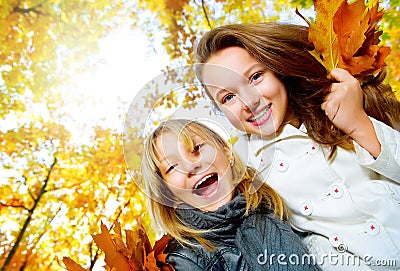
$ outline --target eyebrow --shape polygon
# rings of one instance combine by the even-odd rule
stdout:
[[[251,74],[253,70],[260,68],[264,68],[264,66],[260,63],[256,62],[256,63],[250,65],[241,76],[246,77],[244,78],[248,78],[250,74]]]

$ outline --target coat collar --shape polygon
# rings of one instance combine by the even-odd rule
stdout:
[[[297,128],[290,124],[286,124],[283,128],[279,134],[274,134],[267,136],[261,137],[258,135],[250,135],[249,139],[250,141],[251,148],[255,155],[258,156],[261,152],[264,149],[268,147],[272,144],[282,140],[285,139],[292,137],[308,137],[306,128],[303,123],[299,128]]]

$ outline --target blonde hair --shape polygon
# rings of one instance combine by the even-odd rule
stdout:
[[[206,126],[198,122],[180,119],[176,119],[163,122],[147,137],[144,148],[141,167],[144,186],[149,200],[150,210],[155,221],[160,227],[180,242],[184,244],[191,245],[190,239],[195,239],[206,248],[212,250],[212,242],[201,237],[202,231],[194,229],[186,225],[178,216],[175,210],[182,202],[176,197],[175,197],[162,178],[160,172],[160,162],[157,156],[156,145],[156,140],[164,133],[170,132],[178,135],[180,139],[185,145],[193,147],[192,136],[196,135],[212,143],[217,147],[232,150],[229,144],[218,134]],[[254,210],[259,207],[262,202],[266,203],[265,208],[269,208],[273,211],[275,215],[282,219],[287,219],[288,210],[282,199],[275,190],[263,182],[261,178],[257,173],[255,169],[248,167],[244,164],[236,153],[232,151],[233,162],[231,165],[233,178],[233,182],[237,191],[244,194],[246,201],[246,216],[250,210]]]

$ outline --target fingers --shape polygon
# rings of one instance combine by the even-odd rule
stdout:
[[[336,99],[328,96],[332,96],[331,95],[330,93],[327,97],[327,99],[321,105],[322,111],[323,109],[328,118],[332,121],[334,120],[339,110],[340,104],[340,102]]]
[[[321,109],[325,111],[325,113],[330,120],[338,127],[344,127],[348,126],[347,121],[355,116],[360,112],[363,111],[363,102],[362,90],[360,85],[357,79],[351,75],[348,71],[340,68],[336,68],[331,71],[331,75],[337,82],[332,84],[329,92],[321,105]]]
[[[339,83],[333,83],[330,89],[330,93],[326,96],[324,101],[321,105],[322,110],[324,110],[328,118],[333,121],[338,113],[340,108],[342,97],[344,95],[343,91],[337,91],[337,89],[342,90],[344,84],[350,84],[347,82],[353,82],[355,79],[346,69],[336,68],[331,71],[331,76]]]
[[[339,82],[353,82],[357,81],[358,82],[356,78],[351,75],[347,70],[340,68],[334,68],[333,70],[332,68],[331,74],[332,78]]]

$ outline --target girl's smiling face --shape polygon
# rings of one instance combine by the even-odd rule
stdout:
[[[189,150],[189,144],[185,144],[179,136],[170,132],[165,132],[156,139],[156,154],[160,164],[159,168],[161,176],[176,197],[190,205],[205,211],[214,211],[231,200],[233,197],[234,190],[232,170],[230,164],[230,150],[221,148],[217,146],[209,141],[204,140],[199,136],[191,134],[192,146]]]
[[[204,66],[202,72],[202,81],[206,86],[211,98],[218,104],[220,109],[237,129],[248,133],[262,135],[270,135],[276,132],[284,121],[286,115],[288,104],[288,96],[285,87],[275,74],[268,70],[242,47],[235,46],[225,48],[212,55]]]

